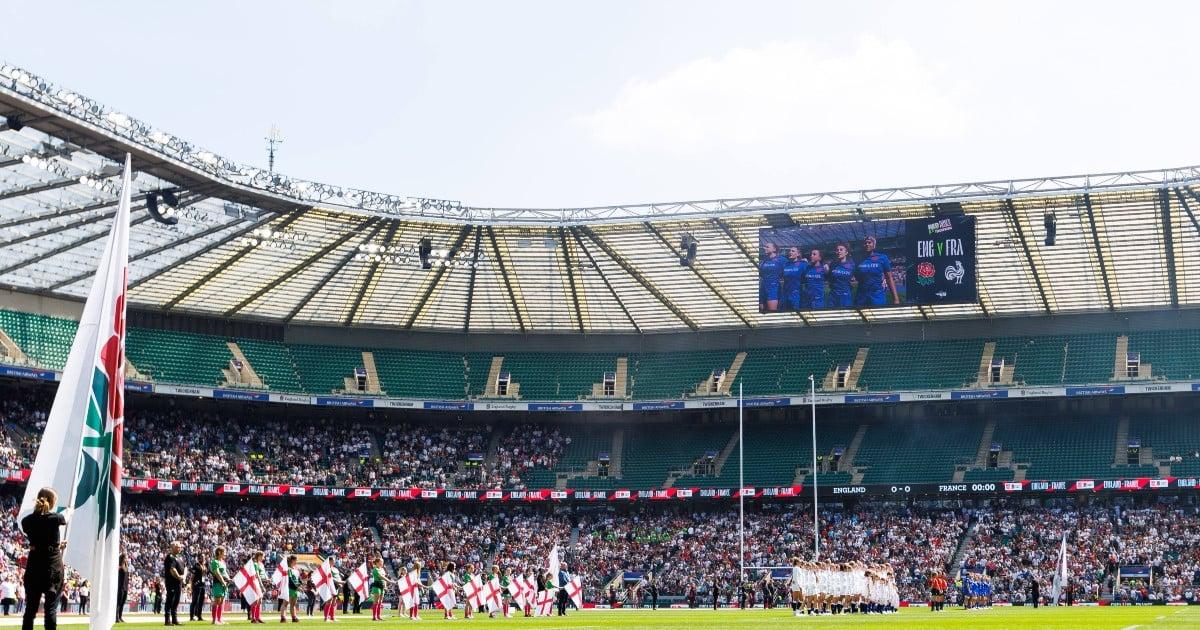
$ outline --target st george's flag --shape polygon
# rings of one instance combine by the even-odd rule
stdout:
[[[259,600],[263,598],[263,586],[258,576],[256,567],[253,560],[249,560],[233,577],[234,586],[245,599],[248,605],[252,605]]]
[[[364,562],[349,576],[348,581],[351,587],[359,596],[363,600],[367,599],[369,592],[369,578],[370,572],[367,563]]]
[[[94,609],[89,620],[91,630],[111,630],[116,617],[117,581],[120,531],[126,311],[131,183],[130,159],[127,154],[119,198],[112,225],[58,387],[22,501],[18,520],[33,511],[38,491],[45,487],[53,488],[59,496],[58,510],[73,510],[66,527],[64,562],[90,583]]]

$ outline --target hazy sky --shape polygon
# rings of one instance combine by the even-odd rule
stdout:
[[[8,1],[0,57],[234,160],[266,166],[265,131],[274,122],[284,135],[276,168],[288,175],[391,193],[454,199],[475,206],[570,206],[760,195],[1159,168],[1200,163],[1195,115],[1200,89],[1191,25],[1200,17],[1200,3],[1016,2],[521,2],[18,2]]]

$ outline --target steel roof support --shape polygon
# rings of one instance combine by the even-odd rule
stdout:
[[[1042,302],[1044,312],[1050,315],[1051,311],[1041,276],[1035,264],[1022,226],[1011,199],[1011,198],[1004,199],[1004,208],[1010,224],[1016,233],[1023,252],[1029,272],[1033,276],[1039,296]]]
[[[46,192],[73,185],[79,183],[78,178],[69,178],[39,184],[16,190],[11,190],[0,193],[0,201],[12,198]]]
[[[342,236],[288,269],[265,285],[224,313],[223,317],[231,317],[247,306],[304,270],[317,261],[323,258],[347,242],[361,231],[382,220],[377,217],[368,217],[346,232]]]
[[[562,253],[564,266],[568,280],[575,314],[580,334],[586,332],[582,312],[578,289],[575,276],[574,263],[571,257],[566,237],[566,229],[560,226],[557,230]]]
[[[592,266],[596,271],[614,299],[636,332],[640,334],[642,330],[621,298],[588,249],[583,242],[576,227],[568,227],[567,229],[571,234],[580,249],[588,259]]]
[[[30,215],[12,219],[0,224],[0,229],[9,228],[50,219],[59,218],[114,206],[118,205],[119,199],[112,199],[114,200],[94,203],[88,205],[65,210],[60,209],[49,213]]]
[[[1101,274],[1107,304],[1109,311],[1114,310],[1114,303],[1103,251],[1099,236],[1092,203],[1089,194],[1085,193],[1083,199],[1088,217],[1091,235],[1098,264]]]
[[[222,273],[232,267],[235,263],[255,249],[255,245],[245,245],[226,260],[218,264],[211,270],[199,279],[194,282],[170,300],[163,306],[162,310],[171,310],[177,305],[197,290]],[[286,216],[283,221],[279,224],[278,229],[282,230],[292,224],[303,215],[304,211],[298,211]],[[232,235],[223,240],[222,245],[232,240],[236,237]],[[213,252],[219,245],[208,249]]]
[[[1179,298],[1173,235],[1173,228],[1170,209],[1170,202],[1169,193],[1165,187],[1158,191],[1158,202],[1163,233],[1164,252],[1166,259],[1167,274],[1171,303],[1173,307],[1179,307]]]
[[[350,262],[354,259],[356,252],[352,250],[345,254],[339,262],[334,265],[296,304],[283,320],[285,324],[290,322],[327,284],[337,274]],[[380,232],[385,224],[383,220],[373,226],[362,242],[367,243]]]
[[[474,241],[472,259],[472,263],[470,270],[463,317],[464,319],[462,331],[465,333],[469,331],[473,302],[473,298],[476,281],[480,255],[480,251],[483,228],[480,227],[474,230]]]
[[[739,309],[735,303],[721,292],[707,276],[702,273],[694,261],[687,266],[702,283],[740,320],[748,327],[752,328],[753,324],[747,316]],[[662,233],[649,222],[643,222],[644,227],[650,232],[675,256],[680,257],[681,253],[664,237]]]
[[[414,307],[404,328],[411,329],[434,291],[446,273],[448,266],[444,264],[434,270],[432,279],[428,282]],[[453,259],[473,230],[474,226],[464,225],[449,249],[446,260],[449,261]]]
[[[1200,222],[1190,207],[1185,198],[1178,187],[1175,190],[1177,197],[1193,225],[1198,235],[1200,235]],[[1194,201],[1200,204],[1200,197],[1190,186],[1185,188]]]
[[[628,261],[621,256],[587,226],[579,226],[578,230],[584,234],[602,250],[611,260],[617,264],[639,283],[642,287],[673,313],[693,331],[699,330],[699,326],[677,305],[664,294],[651,282],[646,278]]]
[[[109,230],[100,230],[95,233],[83,238],[72,241],[58,247],[44,251],[32,257],[13,264],[0,270],[0,276],[4,275],[51,258],[109,235]],[[130,221],[130,227],[143,223],[151,218],[148,213]],[[141,208],[131,208],[132,211]]]
[[[349,327],[353,324],[366,293],[370,286],[381,264],[378,260],[372,262],[368,269],[367,275],[362,283],[352,304],[342,324]],[[400,221],[393,221],[389,224],[387,233],[384,239],[384,247],[389,249],[392,245],[394,237],[400,226]]]
[[[510,301],[520,332],[526,332],[526,327],[514,289],[502,256],[501,255],[493,227],[489,225],[487,229],[489,240],[492,247],[494,257],[502,280]]]

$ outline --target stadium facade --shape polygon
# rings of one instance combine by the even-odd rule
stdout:
[[[438,423],[474,412],[506,422],[728,423],[743,388],[755,422],[793,421],[806,413],[810,373],[826,418],[894,420],[932,415],[976,416],[974,443],[938,475],[881,477],[849,460],[836,463],[830,493],[971,493],[1195,488],[1165,457],[1192,450],[1191,438],[1159,446],[1159,459],[1141,454],[1131,470],[1118,462],[1138,431],[1137,410],[1156,405],[1185,408],[1200,386],[1200,279],[1199,167],[904,188],[590,208],[520,209],[473,207],[452,201],[388,195],[305,181],[235,163],[10,65],[0,68],[0,229],[0,279],[7,376],[54,381],[116,201],[115,166],[130,153],[137,173],[131,255],[129,388],[142,394],[307,407],[312,414],[345,407]],[[970,303],[763,313],[759,291],[760,230],[785,226],[953,216],[973,217],[976,299]],[[1012,453],[999,473],[987,453],[998,427],[983,418],[1003,412],[1024,420],[1058,411],[1090,416],[1102,406],[1113,420],[1105,454],[1090,467],[1029,479],[1029,453]],[[712,488],[712,478],[676,489],[677,471],[634,488],[618,479],[585,491],[570,489],[580,470],[554,470],[532,499],[734,497],[737,487]],[[812,468],[797,460],[791,471],[756,484],[755,496],[793,496]],[[213,479],[191,489],[302,495],[301,490]],[[720,436],[680,457],[684,468],[731,443]],[[527,498],[526,491],[469,489],[471,498]],[[175,492],[174,480],[130,480],[135,489]],[[455,487],[410,491],[396,498],[442,498]],[[823,446],[825,457],[856,442],[853,433]],[[390,489],[346,487],[337,494],[379,496]],[[170,224],[153,219],[154,212],[174,214]]]

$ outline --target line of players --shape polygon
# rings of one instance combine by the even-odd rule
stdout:
[[[961,603],[965,609],[991,608],[992,587],[991,578],[984,574],[973,572],[963,573],[958,589],[961,596]],[[939,611],[944,610],[950,590],[950,583],[944,575],[934,573],[927,581],[930,592],[930,607],[932,611]]]
[[[876,251],[877,242],[874,236],[868,236],[863,243],[864,257],[856,262],[850,255],[848,243],[838,243],[835,247],[835,260],[823,262],[821,250],[815,248],[805,254],[799,246],[789,246],[783,256],[776,244],[768,241],[763,244],[763,255],[759,265],[760,273],[760,305],[763,311],[798,310],[876,306],[901,303],[889,256]]]
[[[465,619],[472,619],[476,610],[488,610],[491,619],[500,613],[507,618],[513,616],[513,609],[523,611],[525,617],[549,615],[556,603],[559,616],[564,614],[572,587],[578,590],[578,581],[571,581],[565,564],[560,567],[559,578],[568,582],[563,588],[556,588],[551,572],[537,573],[531,569],[514,575],[510,567],[501,571],[493,564],[488,573],[476,574],[474,564],[467,564],[460,574],[454,562],[442,562],[440,576],[430,566],[428,586],[418,577],[415,582],[387,578],[382,558],[376,556],[367,575],[358,576],[367,584],[373,621],[382,621],[383,604],[390,586],[395,586],[396,595],[403,593],[410,604],[404,612],[411,620],[420,620],[419,605],[425,594],[432,591],[443,605],[445,619],[453,619],[458,593],[462,594]],[[242,568],[242,576],[232,577],[225,561],[225,549],[218,546],[208,567],[212,580],[212,622],[221,626],[224,601],[232,593],[238,592],[238,579],[255,582],[251,590],[265,596],[269,582],[261,550],[252,557],[252,572]],[[289,611],[293,622],[298,622],[297,609],[298,596],[303,586],[302,576],[296,566],[298,557],[291,555],[286,558],[286,573],[277,583],[276,597],[279,601],[280,622],[286,623]],[[316,584],[327,579],[328,592],[334,594],[322,604],[325,622],[334,622],[338,594],[348,579],[334,565],[327,574],[320,568],[312,570],[308,578]],[[251,623],[264,623],[261,617],[262,596],[246,610]],[[413,563],[410,573],[421,577],[423,565],[419,561]],[[492,584],[499,584],[499,592],[489,592]]]
[[[886,564],[807,562],[794,556],[790,561],[792,567],[789,585],[792,595],[792,608],[794,616],[820,614],[867,613],[883,614],[895,612],[900,604],[893,567]]]

